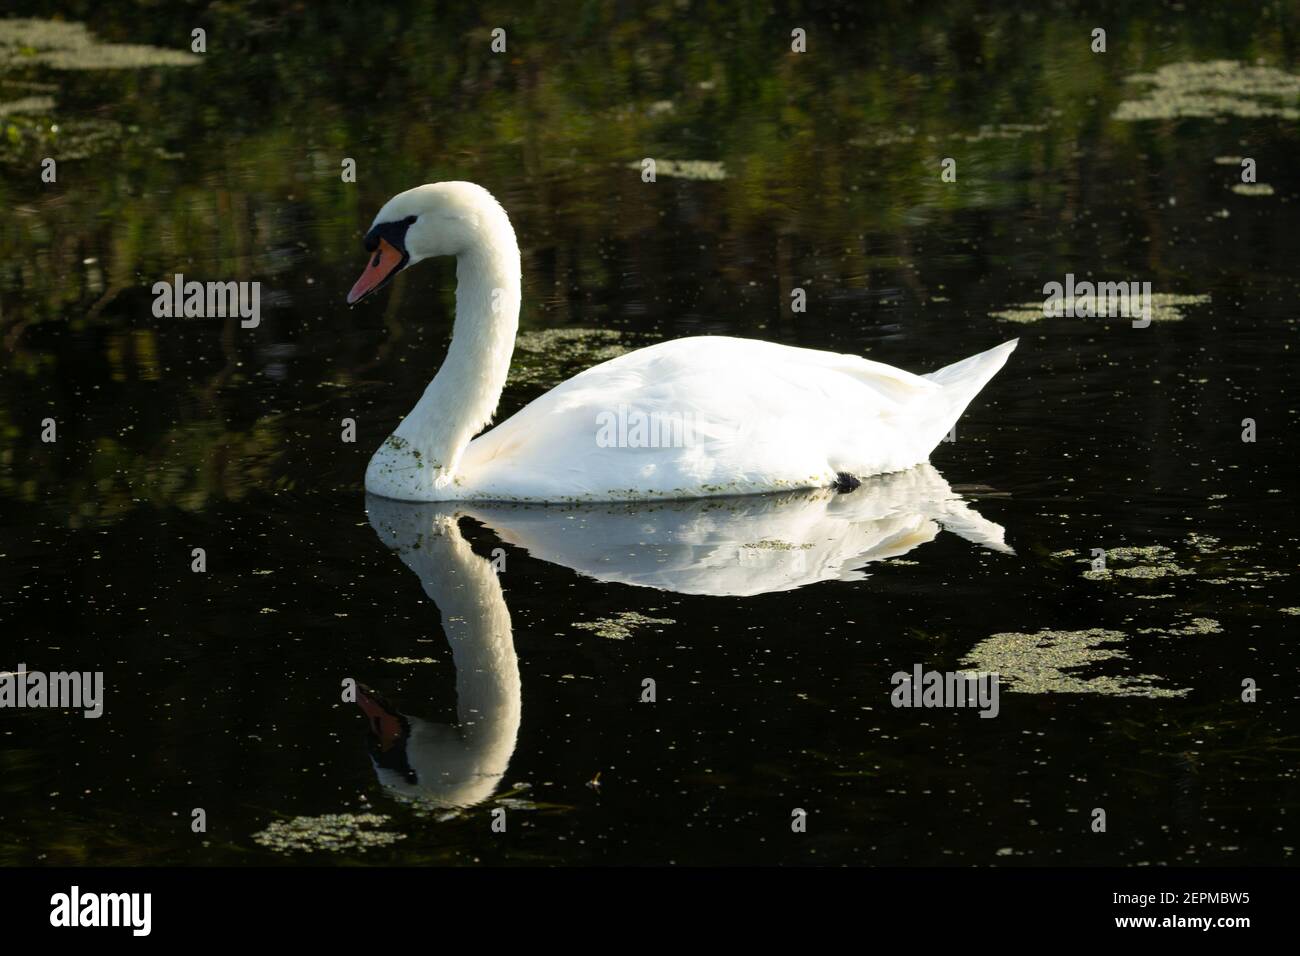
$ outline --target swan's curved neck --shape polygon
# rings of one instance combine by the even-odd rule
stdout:
[[[460,254],[457,261],[456,314],[452,338],[443,364],[415,407],[394,432],[400,450],[406,442],[418,453],[422,472],[440,488],[453,478],[467,444],[493,417],[508,375],[518,325],[521,296],[521,270],[519,249],[509,221],[501,211],[499,219],[492,216],[481,240]]]

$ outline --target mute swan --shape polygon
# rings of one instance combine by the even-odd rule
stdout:
[[[571,377],[478,438],[473,437],[492,419],[507,378],[521,305],[521,256],[507,213],[487,190],[470,182],[443,182],[416,187],[391,198],[378,213],[364,240],[371,259],[346,299],[352,305],[388,284],[399,271],[426,258],[448,254],[457,257],[456,317],[446,359],[417,404],[369,460],[365,490],[389,498],[412,501],[516,501],[567,502],[666,499],[737,495],[818,487],[855,487],[859,479],[921,464],[1016,346],[1016,339],[927,375],[912,374],[862,357],[723,336],[693,337],[668,341],[616,357]]]

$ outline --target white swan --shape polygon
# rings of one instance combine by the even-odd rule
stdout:
[[[520,253],[507,213],[485,189],[466,181],[417,186],[387,201],[364,239],[372,258],[347,297],[350,305],[382,287],[408,265],[439,254],[457,256],[456,316],[447,358],[415,407],[374,454],[365,474],[367,492],[407,501],[516,501],[571,502],[692,498],[855,484],[859,478],[902,470],[923,462],[1017,345],[1013,340],[927,375],[916,375],[861,357],[722,336],[694,337],[669,341],[623,355],[578,373],[484,434],[474,437],[492,418],[506,380],[516,335],[521,297]]]

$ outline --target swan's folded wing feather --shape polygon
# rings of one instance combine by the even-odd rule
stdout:
[[[916,434],[930,416],[927,408],[942,404],[942,386],[920,376],[855,356],[727,337],[677,339],[620,356],[586,370],[544,394],[469,445],[461,468],[491,485],[500,482],[503,469],[527,470],[538,486],[567,487],[578,494],[606,495],[616,475],[626,483],[629,477],[665,492],[707,485],[753,491],[830,482],[838,470],[867,474],[907,467],[924,459],[929,449],[916,447]],[[623,421],[633,411],[656,421],[688,421],[693,439],[682,447],[618,447],[615,467],[608,446],[597,442],[600,415]]]

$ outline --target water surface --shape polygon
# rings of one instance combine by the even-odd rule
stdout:
[[[674,3],[428,11],[423,4],[305,5],[283,13],[234,2],[203,13],[18,2],[0,24],[0,668],[103,670],[108,690],[104,718],[48,710],[0,713],[0,862],[15,864],[537,863],[1289,864],[1299,836],[1295,469],[1298,18],[1286,3],[1195,12],[1149,2],[1087,15],[1070,3],[989,13],[980,5],[875,4],[871,13]],[[854,353],[923,373],[1018,335],[1021,346],[921,472],[868,483],[852,495],[587,509],[406,506],[365,499],[364,464],[438,368],[451,329],[453,264],[428,262],[355,311],[342,300],[364,263],[360,237],[388,196],[418,183],[458,177],[482,182],[510,211],[524,252],[522,331],[503,416],[590,363],[666,338],[718,332]],[[1119,318],[1041,318],[1042,286],[1066,277],[1150,282],[1164,305],[1146,330]],[[1001,713],[891,708],[890,674],[914,666],[1001,672]],[[262,282],[262,321],[154,318],[150,285],[175,275]],[[426,745],[404,766],[341,693],[344,678],[358,679]],[[1245,156],[1273,192],[1235,190]],[[640,179],[642,158],[667,159],[655,184]],[[190,30],[202,25],[209,52],[188,58]],[[57,184],[39,181],[42,157],[59,157]],[[490,29],[507,29],[508,55],[490,54]],[[788,52],[792,27],[808,30],[808,53]],[[1090,52],[1093,27],[1108,28],[1107,53]],[[1105,575],[1089,564],[1094,547],[1111,552]],[[808,833],[791,833],[793,809],[808,811]],[[356,444],[340,441],[343,418],[357,420]],[[190,571],[194,547],[207,550],[207,573]],[[807,312],[790,311],[792,289],[807,290]],[[207,833],[190,831],[194,807],[207,811]],[[357,182],[340,181],[342,159],[356,159]]]

